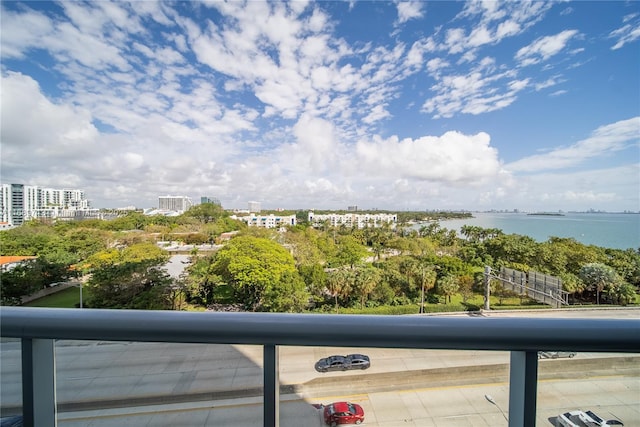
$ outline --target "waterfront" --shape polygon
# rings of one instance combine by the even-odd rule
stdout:
[[[546,241],[552,236],[558,237],[573,238],[584,244],[594,245],[608,248],[625,249],[631,248],[636,249],[640,247],[640,214],[612,213],[567,213],[560,215],[528,215],[524,213],[477,213],[473,212],[473,218],[458,219],[441,221],[441,226],[450,229],[459,231],[463,225],[478,226],[484,228],[497,228],[508,234],[515,234],[526,235],[540,242]],[[421,225],[414,226],[419,229]]]

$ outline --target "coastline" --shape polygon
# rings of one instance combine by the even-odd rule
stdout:
[[[472,212],[472,218],[444,220],[438,221],[443,228],[453,229],[460,233],[460,228],[465,225],[487,228],[498,228],[506,234],[515,234],[528,236],[539,242],[548,241],[551,237],[564,238],[572,238],[585,245],[593,245],[605,248],[627,250],[640,248],[640,213],[597,213],[593,212],[581,213],[563,212],[564,216],[550,215],[531,215],[521,212]],[[417,224],[411,227],[419,230],[421,225]]]

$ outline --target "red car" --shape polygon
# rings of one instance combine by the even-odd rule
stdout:
[[[361,424],[364,420],[364,411],[360,405],[348,402],[336,402],[324,407],[324,419],[325,423],[333,427],[342,424]]]

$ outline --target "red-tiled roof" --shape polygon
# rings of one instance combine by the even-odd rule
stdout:
[[[0,265],[2,265],[14,263],[26,260],[32,259],[36,259],[38,257],[36,256],[0,256]]]

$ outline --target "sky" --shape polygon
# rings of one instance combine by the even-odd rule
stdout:
[[[430,210],[625,211],[640,211],[640,1],[527,2],[487,1],[384,2],[380,1],[263,2],[255,1],[163,2],[2,1],[0,13],[1,182],[84,190],[94,208],[157,207],[159,195],[219,198],[225,208],[246,209],[249,201],[259,201],[264,209],[339,209]]]

